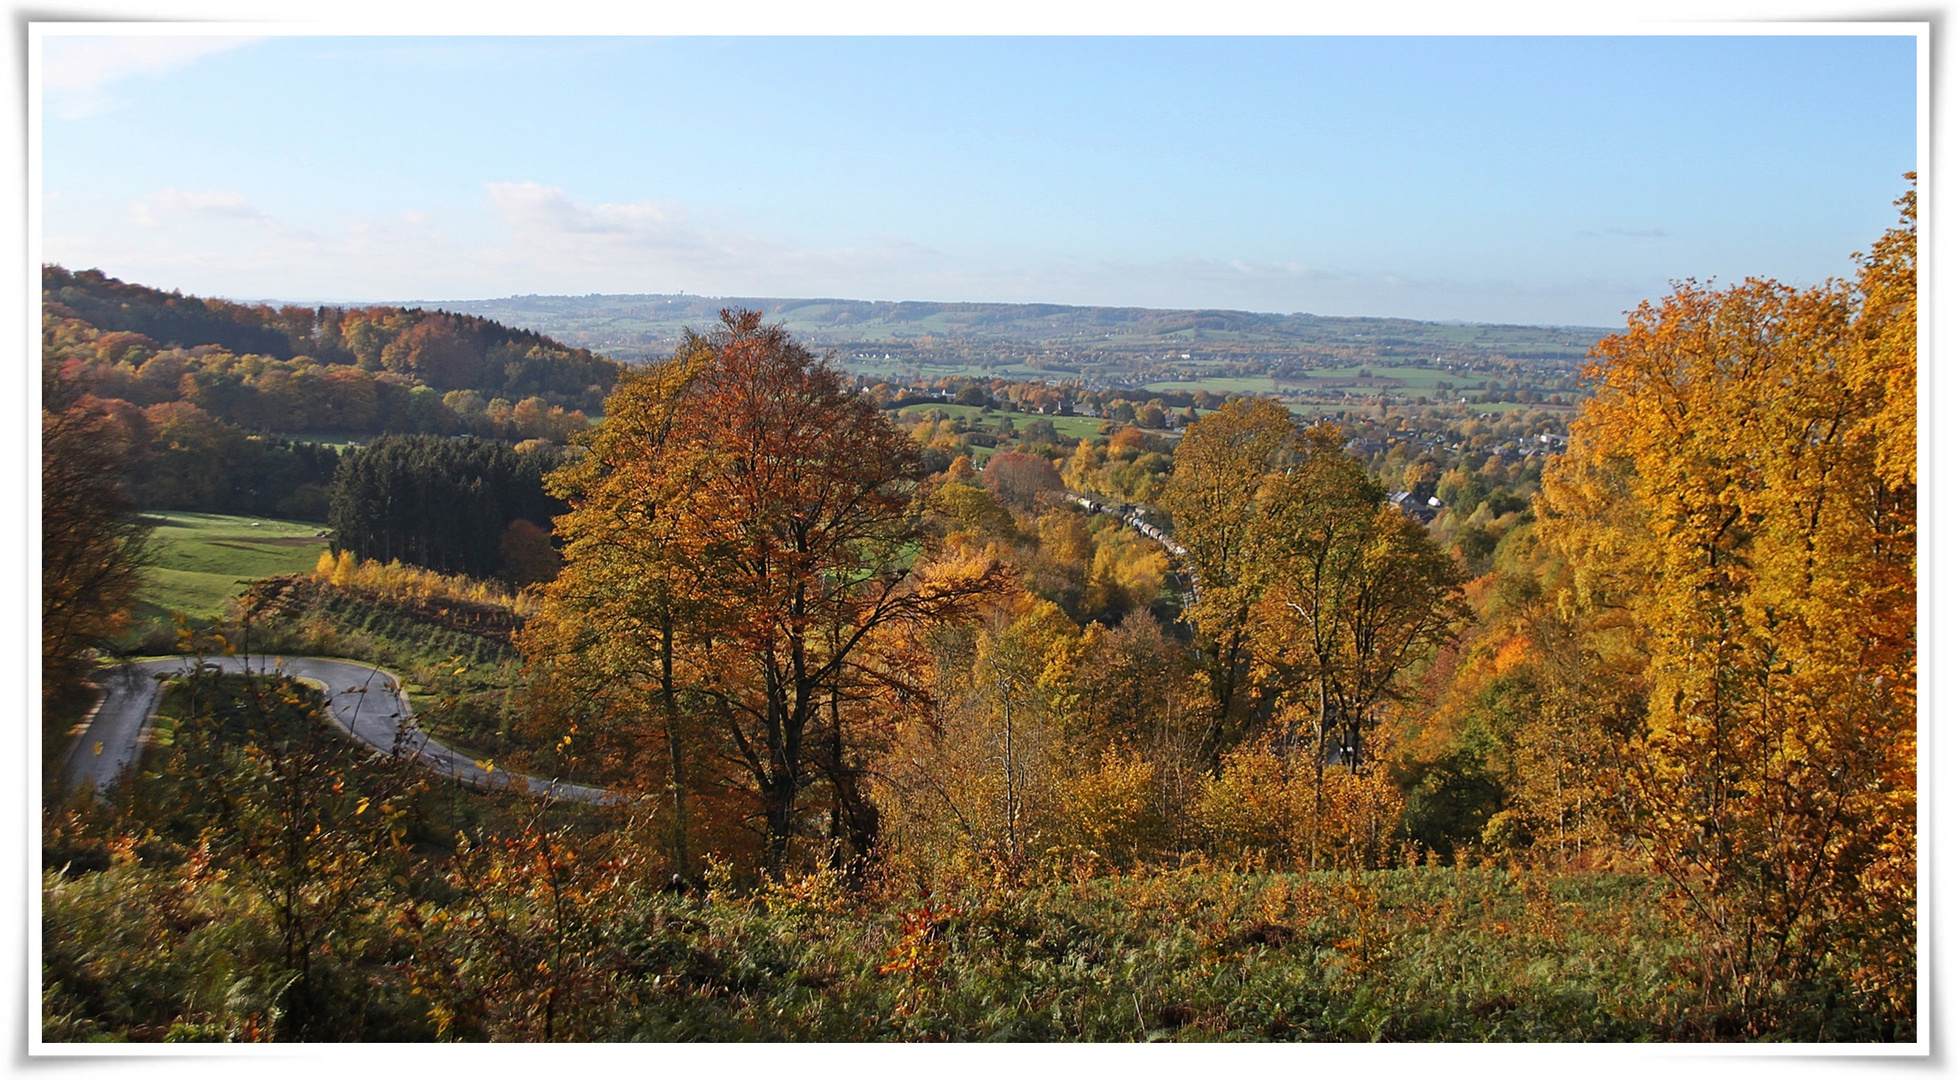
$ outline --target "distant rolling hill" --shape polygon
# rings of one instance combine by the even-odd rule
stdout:
[[[1610,331],[1600,328],[1447,323],[1219,310],[1174,310],[1034,304],[903,302],[787,298],[593,294],[582,296],[525,296],[422,304],[536,330],[564,342],[632,362],[669,354],[685,329],[708,330],[723,307],[755,308],[815,349],[834,350],[850,368],[931,371],[959,370],[1024,377],[1056,374],[1125,382],[1188,367],[1211,369],[1223,364],[1247,373],[1359,363],[1441,363],[1475,365],[1515,361],[1532,368],[1575,369],[1593,343]]]

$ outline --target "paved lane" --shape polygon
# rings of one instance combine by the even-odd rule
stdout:
[[[204,657],[203,664],[229,672],[268,671],[310,681],[324,687],[329,706],[328,715],[341,732],[380,753],[412,758],[428,770],[478,788],[504,788],[519,784],[531,794],[587,803],[615,802],[624,796],[601,788],[559,782],[490,769],[428,737],[415,725],[408,699],[394,676],[372,665],[323,657]],[[104,680],[104,698],[85,730],[70,744],[61,769],[63,789],[105,790],[136,761],[160,698],[162,684],[193,669],[196,658],[180,657],[130,662],[112,670]]]
[[[64,790],[72,791],[85,786],[100,791],[135,762],[137,749],[160,698],[161,683],[155,679],[148,663],[125,664],[108,672],[102,683],[104,695],[81,734],[73,738],[63,758],[60,778]]]

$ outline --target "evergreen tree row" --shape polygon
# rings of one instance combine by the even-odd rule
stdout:
[[[329,490],[341,457],[333,446],[248,436],[236,427],[213,423],[214,442],[203,445],[164,444],[155,446],[132,467],[131,488],[136,501],[145,508],[241,515],[261,515],[322,522],[327,515]]]
[[[455,439],[416,435],[383,437],[343,458],[333,482],[329,519],[341,546],[364,558],[404,561],[446,573],[459,573],[477,577],[506,576],[506,536],[519,521],[545,527],[568,507],[545,492],[541,478],[560,463],[560,455],[544,450],[518,451],[505,444],[472,438]]]

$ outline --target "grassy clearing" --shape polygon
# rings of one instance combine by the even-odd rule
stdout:
[[[226,602],[243,592],[251,581],[276,575],[310,572],[328,541],[317,535],[324,527],[316,523],[197,513],[170,512],[147,515],[157,525],[152,537],[157,559],[144,590],[138,595],[138,618],[167,620],[176,612],[195,620],[207,620],[222,615]]]
[[[1098,437],[1104,420],[1091,417],[1052,416],[1046,418],[1052,421],[1057,432],[1063,439],[1076,442],[1082,439],[1092,439]],[[1016,420],[1022,425],[1025,420]]]
[[[1000,418],[1010,417],[1016,429],[1022,431],[1029,422],[1043,418],[1052,422],[1057,433],[1067,444],[1098,437],[1105,420],[1101,418],[1078,416],[1045,416],[1035,413],[993,411],[985,415],[980,406],[932,403],[907,406],[891,415],[900,426],[909,426],[923,419],[927,413],[937,409],[950,418],[964,417],[968,423],[981,430],[998,431]]]

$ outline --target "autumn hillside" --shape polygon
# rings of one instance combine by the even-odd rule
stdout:
[[[422,724],[495,769],[608,789],[591,805],[459,781],[343,739],[315,685],[198,666],[163,692],[148,754],[107,788],[52,792],[43,821],[42,1036],[53,1040],[1259,1039],[1913,1041],[1919,1037],[1915,196],[1908,190],[1895,225],[1820,286],[1681,284],[1591,347],[1577,401],[1524,388],[1305,403],[1257,392],[1114,390],[985,377],[902,387],[851,374],[757,311],[723,310],[657,362],[628,370],[481,322],[415,311],[275,311],[193,302],[52,269],[43,427],[43,682],[53,703],[123,692],[111,655],[138,595],[151,530],[138,508],[192,451],[194,425],[288,424],[305,393],[385,428],[398,415],[478,425],[476,438],[399,428],[336,462],[330,485],[332,543],[310,572],[254,584],[216,623],[181,628],[180,652],[359,653],[396,671]],[[505,416],[478,397],[534,391]]]
[[[356,308],[246,305],[124,283],[93,269],[76,273],[52,265],[43,268],[43,314],[50,350],[94,370],[106,388],[129,390],[119,396],[143,405],[182,399],[237,409],[224,418],[280,431],[392,431],[386,411],[362,412],[369,396],[357,371],[384,385],[446,393],[462,392],[513,401],[539,396],[547,405],[596,412],[618,375],[619,365],[585,349],[570,348],[540,334],[470,315],[382,306]],[[340,426],[329,427],[307,407],[335,409]],[[449,411],[463,421],[482,411],[450,402]],[[338,378],[327,395],[306,377]],[[256,390],[261,399],[254,409],[240,387]]]

